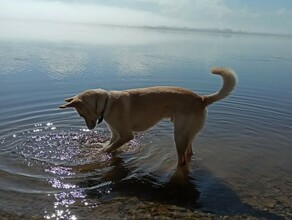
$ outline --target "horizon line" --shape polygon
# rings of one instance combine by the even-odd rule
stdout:
[[[234,30],[231,28],[200,28],[184,26],[159,25],[137,25],[115,24],[110,24],[94,22],[80,22],[58,21],[43,20],[37,21],[38,20],[33,20],[9,19],[2,19],[5,21],[23,22],[36,23],[54,23],[63,24],[90,25],[103,26],[112,27],[131,28],[157,30],[169,31],[188,32],[216,33],[225,34],[247,35],[252,35],[271,36],[288,37],[292,37],[292,33],[275,33],[250,31],[240,30]]]

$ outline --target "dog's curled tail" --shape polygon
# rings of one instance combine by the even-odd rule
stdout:
[[[207,106],[213,103],[226,97],[231,93],[234,88],[236,84],[237,79],[236,75],[234,71],[230,69],[222,67],[216,67],[211,69],[211,73],[219,75],[223,78],[223,85],[221,89],[217,92],[209,95],[203,96],[203,102],[205,106]]]

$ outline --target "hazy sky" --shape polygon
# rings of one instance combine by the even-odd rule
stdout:
[[[112,24],[123,25],[180,26],[184,26],[200,28],[230,28],[236,30],[276,33],[287,33],[292,34],[292,0],[0,0],[0,19],[11,19],[37,21],[52,21],[89,23]]]

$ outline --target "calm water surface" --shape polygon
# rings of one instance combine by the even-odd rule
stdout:
[[[292,38],[178,32],[151,30],[69,25],[52,25],[36,28],[32,25],[15,23],[3,26],[0,37],[0,209],[10,212],[39,215],[49,219],[64,218],[78,219],[81,211],[90,219],[90,210],[119,196],[136,196],[142,199],[167,203],[222,215],[245,214],[274,218],[291,214],[292,166],[292,88]],[[93,132],[86,129],[85,124],[74,110],[58,110],[65,98],[90,88],[103,88],[109,90],[116,90],[159,85],[170,85],[188,88],[200,94],[208,94],[221,88],[221,79],[208,73],[212,66],[229,66],[237,72],[239,81],[234,93],[226,99],[209,106],[206,125],[194,143],[190,177],[184,187],[172,187],[172,177],[177,163],[172,131],[172,123],[164,121],[147,131],[136,135],[135,139],[120,149],[116,155],[104,155],[99,152],[109,139],[109,133],[105,123],[100,124]]]

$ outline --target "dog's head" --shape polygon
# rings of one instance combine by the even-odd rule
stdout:
[[[105,110],[107,102],[108,97],[108,93],[104,90],[98,89],[96,90],[88,90],[73,97],[65,99],[66,103],[64,105],[60,106],[61,109],[68,108],[75,108],[79,115],[84,118],[85,121],[88,128],[89,129],[93,129],[96,125],[97,120],[103,118],[103,114]]]

